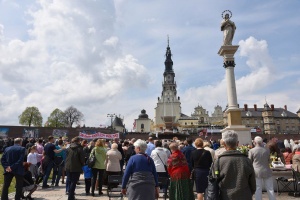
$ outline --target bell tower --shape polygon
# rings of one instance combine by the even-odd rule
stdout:
[[[161,132],[170,131],[174,131],[177,127],[177,123],[180,116],[181,110],[180,101],[180,97],[177,97],[177,87],[175,79],[175,74],[173,69],[173,65],[171,49],[169,43],[169,37],[165,55],[166,58],[164,63],[165,65],[165,69],[163,75],[162,90],[161,97],[158,97],[158,101],[157,106],[155,109],[155,125],[156,131],[163,131]]]

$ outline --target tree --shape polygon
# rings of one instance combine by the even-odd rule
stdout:
[[[26,125],[30,127],[31,125],[36,126],[42,126],[43,117],[42,116],[38,108],[33,106],[34,107],[27,107],[19,117],[19,123],[22,125]]]
[[[52,112],[48,118],[48,122],[47,126],[50,127],[56,127],[56,128],[60,127],[64,127],[65,125],[65,117],[64,112],[57,108],[56,109],[52,111]]]
[[[78,125],[80,125],[80,122],[84,120],[83,119],[84,115],[76,108],[72,106],[68,107],[64,112],[65,118],[65,123],[68,127],[72,127],[72,126],[74,123]]]

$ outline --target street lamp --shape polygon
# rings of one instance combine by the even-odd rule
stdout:
[[[115,116],[115,114],[106,114],[108,115],[106,116],[111,118],[111,134],[113,132],[112,121]]]

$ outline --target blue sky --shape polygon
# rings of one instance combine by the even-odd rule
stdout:
[[[169,35],[176,77],[178,94],[181,98],[182,113],[190,115],[199,103],[211,113],[218,103],[224,108],[227,104],[225,70],[222,66],[222,59],[217,53],[222,43],[222,34],[220,30],[221,14],[224,10],[231,10],[233,14],[231,20],[235,22],[237,28],[233,43],[241,46],[235,56],[236,65],[235,72],[239,105],[248,104],[249,108],[256,104],[261,108],[267,99],[268,103],[280,107],[287,105],[289,111],[296,112],[300,107],[299,98],[300,73],[299,66],[300,61],[299,38],[300,26],[299,1],[295,0],[216,1],[192,0],[187,1],[131,0],[51,0],[28,1],[0,0],[0,101],[0,125],[18,125],[18,117],[27,106],[37,106],[43,115],[43,124],[55,107],[64,110],[71,105],[79,109],[85,116],[84,124],[88,126],[97,126],[110,123],[107,113],[115,113],[123,117],[127,128],[131,131],[133,121],[144,108],[153,120],[157,99],[161,95],[164,66],[164,56],[167,44],[167,35]]]

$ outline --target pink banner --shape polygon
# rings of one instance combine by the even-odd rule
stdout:
[[[111,134],[107,134],[99,132],[92,134],[88,134],[80,132],[79,135],[80,138],[87,139],[94,139],[98,138],[109,139],[119,138],[119,133]]]

